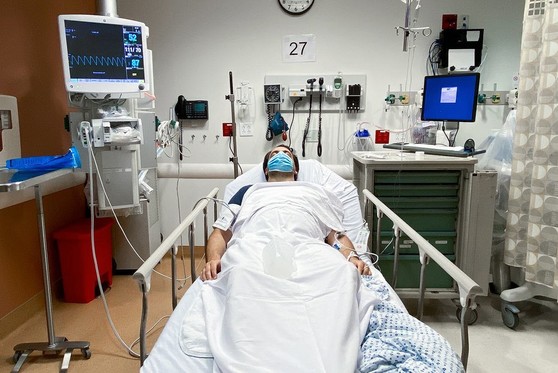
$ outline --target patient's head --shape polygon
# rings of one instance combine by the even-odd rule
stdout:
[[[263,170],[267,181],[283,181],[296,180],[299,168],[298,158],[293,154],[292,149],[285,145],[278,145],[264,156],[263,165]]]

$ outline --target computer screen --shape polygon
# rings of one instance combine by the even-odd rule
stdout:
[[[464,74],[446,75],[426,76],[424,81],[422,110],[421,117],[422,121],[443,121],[466,122],[474,122],[476,118],[476,113],[478,94],[480,75],[479,73],[462,73]]]
[[[147,26],[140,22],[120,18],[91,15],[59,15],[59,27],[65,83],[67,92],[94,93],[137,93],[150,89],[148,68],[149,62],[146,46],[146,41],[149,33]]]

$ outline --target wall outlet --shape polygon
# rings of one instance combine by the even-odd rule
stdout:
[[[247,123],[237,123],[237,127],[239,128],[239,133],[241,137],[249,137],[253,136],[253,124]]]
[[[459,15],[458,20],[457,28],[460,29],[468,29],[469,27],[469,15]]]

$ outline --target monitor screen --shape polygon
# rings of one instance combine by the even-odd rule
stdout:
[[[421,119],[424,121],[444,121],[467,122],[474,122],[476,118],[476,113],[478,94],[480,75],[479,73],[462,73],[464,74],[446,75],[426,76],[424,81],[422,110]]]
[[[149,90],[149,74],[147,70],[149,63],[147,56],[146,41],[148,34],[148,29],[143,23],[120,18],[89,15],[60,15],[59,20],[59,26],[65,83],[68,92],[92,93],[131,93]]]

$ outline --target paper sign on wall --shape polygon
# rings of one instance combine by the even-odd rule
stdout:
[[[312,62],[316,61],[316,37],[312,34],[302,34],[300,35],[288,35],[283,37],[283,62]]]

